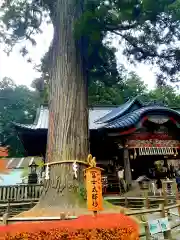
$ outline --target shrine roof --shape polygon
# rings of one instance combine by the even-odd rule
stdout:
[[[30,167],[28,166],[34,161],[38,166],[38,163],[42,161],[42,158],[40,157],[23,157],[21,158],[6,158],[2,159],[5,160],[6,164],[5,168],[6,167],[8,169],[22,169]]]
[[[48,129],[49,117],[49,111],[47,107],[40,106],[42,107],[38,109],[37,112],[36,118],[33,124],[26,124],[14,123],[15,127],[23,129],[36,130],[46,130]],[[110,112],[114,109],[118,107],[116,106],[108,106],[104,107],[96,106],[98,107],[93,107],[89,109],[89,129],[91,129],[91,130],[99,128],[99,127],[104,125],[104,123],[100,124],[97,124],[96,121],[104,116]]]
[[[110,112],[104,116],[100,118],[95,122],[97,123],[106,123],[112,121],[118,117],[118,118],[124,115],[129,112],[139,108],[143,107],[143,105],[140,100],[139,101],[137,97],[132,100],[129,100],[125,103],[114,109],[113,108],[111,112]]]
[[[119,106],[97,106],[89,108],[89,129],[92,130],[104,128],[114,129],[117,128],[121,129],[122,128],[130,127],[137,123],[144,114],[149,113],[155,113],[159,115],[164,114],[172,114],[180,117],[180,110],[174,110],[170,108],[156,104],[147,104],[143,103],[136,98],[132,100],[129,100],[125,103]],[[41,130],[47,130],[49,121],[49,111],[47,107],[41,106],[37,111],[36,117],[34,123],[26,125],[24,124],[14,123],[15,127],[19,129],[34,130],[32,131]]]
[[[146,106],[148,107],[143,107],[141,108],[126,114],[127,115],[121,116],[113,120],[108,122],[107,124],[103,126],[104,128],[115,129],[119,129],[128,128],[133,126],[138,123],[141,118],[147,114],[164,115],[169,115],[178,117],[180,120],[180,112],[177,111],[170,108],[158,106]]]

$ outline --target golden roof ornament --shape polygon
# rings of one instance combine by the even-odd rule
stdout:
[[[96,167],[96,158],[94,157],[91,156],[93,155],[89,154],[87,158],[87,161],[91,168],[92,167]]]

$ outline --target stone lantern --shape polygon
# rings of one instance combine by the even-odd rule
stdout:
[[[151,181],[148,177],[144,176],[140,176],[136,181],[137,181],[141,190],[148,190],[149,188],[150,183]]]
[[[38,180],[37,169],[38,165],[33,161],[29,166],[30,170],[30,172],[28,176],[28,184],[37,184]]]

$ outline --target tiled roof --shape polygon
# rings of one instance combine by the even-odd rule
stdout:
[[[28,168],[28,167],[33,161],[38,165],[39,162],[43,160],[42,159],[41,157],[25,157],[23,158],[5,158],[6,162],[7,160],[6,168],[9,169],[17,169]]]
[[[90,109],[89,112],[89,129],[94,130],[92,129],[97,129],[101,127],[103,127],[104,123],[100,124],[102,123],[96,123],[96,122],[98,119],[103,117],[104,116],[105,116],[114,109],[114,107],[110,107],[108,108],[101,108],[97,109],[99,108]]]
[[[42,129],[48,129],[49,113],[48,108],[46,107],[41,107],[41,108],[37,110],[37,113],[36,118],[34,124],[23,124],[15,123],[14,122],[15,126],[19,127],[33,130]]]
[[[112,109],[113,110],[104,116],[98,119],[97,123],[106,123],[112,121],[118,117],[120,117],[126,114],[135,103],[139,104],[142,108],[143,107],[142,103],[136,98],[132,99],[134,100],[129,100],[125,103],[116,108]]]
[[[127,101],[126,103],[119,106],[101,107],[93,107],[89,109],[89,128],[90,130],[102,128],[104,127],[113,129],[114,128],[122,128],[129,127],[137,123],[138,122],[140,117],[144,114],[148,112],[165,113],[169,113],[174,114],[180,116],[180,112],[166,107],[155,105],[149,105],[144,104],[136,98],[135,99]],[[48,129],[49,115],[49,111],[47,107],[40,107],[37,112],[36,119],[33,124],[28,125],[22,124],[14,123],[15,126],[21,128],[33,130],[45,129],[46,130]]]
[[[49,116],[49,112],[47,107],[41,107],[40,110],[37,111],[38,116],[36,116],[36,120],[33,124],[28,125],[15,123],[13,124],[18,127],[23,128],[34,130],[43,129],[48,129]],[[113,109],[118,107],[94,107],[89,109],[89,129],[96,129],[104,125],[105,124],[100,124],[96,123],[96,119],[97,121],[100,117],[101,118],[110,112]]]
[[[146,114],[157,114],[159,115],[164,114],[168,115],[170,114],[179,117],[180,120],[180,112],[174,110],[169,108],[156,106],[151,106],[149,107],[143,107],[137,110],[131,112],[110,122],[103,126],[105,128],[114,129],[118,128],[121,129],[126,127],[130,127],[134,125]]]

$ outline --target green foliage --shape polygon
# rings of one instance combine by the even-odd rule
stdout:
[[[111,92],[110,95],[117,95],[112,88],[114,85],[119,84],[122,80],[121,73],[126,71],[122,66],[117,69],[117,65],[115,55],[115,50],[107,45],[109,44],[104,44],[100,41],[98,46],[96,50],[89,55],[88,60],[88,64],[89,69],[88,73],[88,83],[90,98],[90,103],[94,104],[96,102],[102,103],[99,99],[91,100],[91,91],[93,95],[92,98],[95,97],[93,92],[96,91],[103,86]],[[41,60],[41,64],[37,68],[38,71],[41,72],[41,77],[36,79],[32,83],[32,87],[36,89],[40,93],[41,99],[41,103],[48,104],[49,81],[49,74],[51,66],[49,59],[49,51]],[[122,101],[118,101],[119,104]]]
[[[102,0],[85,0],[84,3],[84,12],[81,18],[75,24],[75,37],[78,39],[83,39],[83,54],[86,59],[87,69],[90,71],[101,73],[101,77],[106,71],[111,72],[110,64],[108,65],[106,54],[111,53],[114,58],[113,49],[104,45],[104,41],[107,35],[113,33],[120,37],[120,47],[123,41],[124,53],[128,57],[130,61],[144,61],[154,63],[160,68],[160,78],[169,77],[171,81],[179,80],[177,74],[180,69],[180,49],[177,43],[180,39],[180,27],[179,23],[180,17],[179,10],[180,1],[178,0],[124,0],[119,1],[115,0],[104,1]],[[40,1],[34,0],[27,1],[17,0],[9,0],[4,2],[1,7],[0,23],[2,30],[0,34],[0,39],[11,49],[19,40],[28,39],[34,46],[36,43],[34,37],[36,33],[41,31],[40,28],[42,21],[46,21],[49,16],[55,26],[60,24],[54,20],[57,1],[44,0]],[[21,53],[26,56],[27,50],[24,46]],[[112,73],[117,74],[115,66],[114,64],[112,68]]]
[[[1,20],[5,25],[7,27],[2,29],[5,31],[1,32],[0,40],[2,38],[4,42],[7,46],[8,47],[7,52],[11,51],[12,47],[20,40],[24,39],[28,39],[33,45],[36,45],[36,42],[34,38],[34,35],[41,32],[40,27],[40,26],[42,22],[42,8],[39,4],[38,6],[38,1],[23,1],[19,0],[13,1],[14,0],[10,0],[2,2],[1,5]],[[23,47],[24,51],[22,49],[22,55],[26,55],[27,51],[25,47]]]
[[[12,122],[24,123],[25,124],[32,123],[35,115],[38,104],[39,97],[36,91],[30,91],[27,87],[23,86],[17,86],[12,80],[8,78],[4,78],[0,83],[0,131],[0,141],[6,145],[10,145],[10,156],[23,156],[24,152],[22,145],[12,125]]]
[[[86,189],[84,185],[79,185],[78,192],[80,199],[85,200],[87,200],[87,193]]]
[[[89,85],[89,105],[119,105],[123,103],[128,99],[132,99],[138,96],[138,98],[144,102],[154,102],[162,103],[170,107],[175,107],[180,108],[180,96],[172,86],[168,85],[160,86],[156,86],[156,88],[152,90],[148,90],[147,85],[136,75],[133,72],[121,77],[121,81],[115,84],[108,86],[97,80],[93,82]]]
[[[161,102],[159,101],[163,101],[165,105],[172,107],[176,107],[180,108],[180,96],[175,90],[172,86],[167,85],[165,86],[155,88],[157,89],[151,90],[148,94],[148,98],[152,100],[151,101],[155,100]]]
[[[0,121],[1,133],[0,137],[2,142],[6,145],[10,145],[10,156],[24,156],[24,150],[20,141],[12,125],[13,121],[20,123],[26,124],[32,123],[34,118],[39,101],[39,98],[37,92],[31,91],[24,86],[16,86],[12,80],[5,77],[0,83]],[[133,98],[137,96],[144,102],[150,102],[155,101],[162,102],[171,107],[180,107],[180,97],[172,87],[167,85],[161,87],[157,87],[153,90],[149,91],[143,81],[133,73],[131,73],[120,77],[118,77],[122,80],[118,82],[114,81],[114,84],[110,86],[100,81],[96,80],[91,81],[89,88],[89,105],[119,105],[125,102],[129,98]],[[86,193],[83,193],[83,187],[79,189],[79,194],[84,198]]]
[[[101,104],[108,105],[119,105],[125,102],[127,99],[132,98],[143,95],[148,93],[147,87],[144,83],[137,75],[132,72],[132,73],[127,74],[123,74],[119,77],[120,81],[111,85],[106,85],[102,82],[97,80],[93,82],[89,85],[89,104],[92,105],[97,105]]]
[[[180,39],[180,27],[179,0],[123,0],[119,1],[113,0],[106,1],[98,0],[86,0],[84,6],[84,12],[81,18],[75,24],[74,33],[77,40],[82,38],[83,42],[83,50],[82,54],[86,61],[86,65],[89,75],[88,83],[89,85],[89,101],[90,105],[99,104],[120,104],[130,97],[141,96],[142,101],[157,100],[164,100],[167,105],[174,106],[179,106],[180,100],[174,89],[169,86],[164,85],[167,76],[173,81],[178,80],[177,73],[180,69],[180,49],[177,43]],[[25,39],[30,41],[34,46],[36,43],[34,37],[36,33],[41,32],[40,28],[42,21],[46,21],[49,16],[54,25],[58,24],[53,18],[57,1],[44,0],[42,1],[32,0],[28,1],[16,0],[7,0],[1,5],[0,26],[1,30],[0,35],[0,41],[3,41],[7,47],[7,53],[18,42]],[[1,126],[3,130],[1,137],[3,141],[12,146],[15,142],[11,136],[14,136],[10,127],[10,122],[14,121],[27,123],[32,120],[34,114],[37,106],[35,93],[22,86],[17,86],[11,81],[6,79],[1,82],[0,93],[1,101],[0,105],[1,117]],[[144,84],[136,75],[132,74],[125,76],[122,74],[123,68],[117,69],[115,54],[115,49],[111,47],[111,37],[107,43],[107,35],[111,36],[112,33],[120,37],[120,46],[123,41],[124,53],[131,61],[144,61],[158,64],[161,71],[158,79],[159,87],[149,92]],[[33,84],[36,89],[38,89],[41,95],[42,103],[48,103],[49,79],[49,71],[51,68],[51,64],[48,52],[42,60],[42,64],[39,69],[42,73],[41,78],[35,80]],[[20,50],[24,57],[28,52],[25,46]],[[17,146],[11,148],[17,150]],[[29,112],[25,115],[27,108]],[[11,139],[14,143],[9,143]]]
[[[93,82],[89,87],[89,97],[88,95],[89,101],[89,105],[114,105],[121,104],[123,101],[123,97],[121,94],[121,86],[117,85],[109,87],[105,86],[105,84],[101,83],[97,81],[98,82]]]
[[[36,89],[39,93],[40,97],[40,104],[42,104],[43,106],[43,104],[47,105],[48,103],[49,90],[49,86],[48,81],[44,81],[46,80],[41,76],[40,78],[37,78],[33,80],[32,85],[31,83],[32,88]]]
[[[179,109],[180,103],[180,97],[175,88],[169,85],[163,85],[159,86],[157,85],[155,89],[149,91],[147,86],[134,72],[126,73],[125,69],[121,68],[117,74],[113,75],[110,74],[110,70],[106,75],[100,71],[100,67],[95,71],[90,73],[90,77],[88,85],[88,98],[90,106],[97,105],[119,105],[130,99],[134,98],[138,96],[143,102],[151,102],[155,101],[158,102],[162,102],[166,105],[172,107],[178,107]],[[41,103],[48,104],[48,93],[49,89],[48,84],[48,80],[44,81],[42,77],[33,81],[32,86],[33,87],[40,92],[41,99]],[[45,69],[44,65],[42,63],[42,68]]]
[[[125,43],[124,55],[125,53],[131,61],[145,61],[157,64],[161,71],[160,77],[168,77],[172,80],[178,80],[176,73],[179,71],[180,67],[179,61],[180,51],[176,43],[180,38],[179,15],[179,11],[177,11],[179,4],[179,0],[175,1],[161,0],[142,0],[144,1],[135,0],[125,1],[127,0],[117,1],[111,0],[113,1],[96,1],[91,9],[88,4],[85,12],[81,20],[82,21],[81,26],[85,30],[81,32],[88,35],[91,40],[90,34],[92,37],[98,28],[101,33],[114,33],[120,37],[120,45],[122,41]],[[95,30],[90,27],[93,20],[96,25]]]

